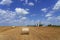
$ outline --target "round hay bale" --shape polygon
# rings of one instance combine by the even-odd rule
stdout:
[[[15,26],[12,26],[12,28],[15,28]]]
[[[22,28],[22,34],[29,34],[29,28]]]

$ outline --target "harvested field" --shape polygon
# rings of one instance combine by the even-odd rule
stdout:
[[[29,28],[29,34],[23,34],[22,36],[21,32],[22,34],[22,28],[25,28],[23,27],[14,27],[16,28],[8,27],[0,27],[0,40],[60,40],[60,27],[26,27]]]

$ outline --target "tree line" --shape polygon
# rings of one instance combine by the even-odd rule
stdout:
[[[34,25],[26,25],[28,26],[39,27],[41,27],[45,25],[40,23],[38,26],[38,24]],[[49,24],[45,26],[49,27],[60,27],[60,25],[56,25]]]

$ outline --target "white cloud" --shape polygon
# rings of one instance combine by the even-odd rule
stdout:
[[[4,5],[8,5],[12,3],[12,0],[2,0],[0,3],[0,4]]]
[[[32,19],[30,22],[30,25],[34,25],[35,23],[34,19],[33,21]]]
[[[31,9],[26,9],[28,11]]]
[[[25,4],[28,4],[28,0],[25,0]]]
[[[56,16],[53,16],[56,11],[60,9],[60,0],[57,1],[57,2],[52,9],[52,11],[50,11],[44,16],[48,18],[46,19],[49,21],[56,21],[60,20],[60,16],[54,17]],[[57,23],[58,23],[58,22],[57,21]]]
[[[24,4],[25,5],[32,6],[36,5],[34,3],[29,1],[30,0],[21,0],[19,1],[24,1],[23,5]],[[36,1],[38,0],[34,0]]]
[[[26,17],[22,17],[21,20],[26,20],[28,18]]]
[[[24,1],[26,5],[27,3],[28,5],[28,0],[21,0],[19,1]]]
[[[35,0],[36,3],[38,0]]]
[[[16,14],[17,13],[12,11],[0,9],[0,27],[1,25],[5,26],[9,26],[13,25],[17,26],[22,25],[27,25],[25,23],[29,24],[28,23],[28,18],[23,15],[21,15],[17,14],[16,16]],[[17,15],[18,15],[20,15],[18,17]]]
[[[34,6],[34,3],[33,2],[29,2],[28,5],[30,6]]]
[[[47,8],[42,8],[44,9],[40,9],[42,10],[40,11],[47,12]]]
[[[44,16],[49,18],[46,19],[49,20],[55,20],[55,21],[59,19],[60,19],[60,16],[55,17],[55,15],[53,18],[54,13],[58,10],[60,9],[60,0],[58,0],[52,9],[52,11],[50,11]]]
[[[12,19],[15,19],[16,13],[12,11],[6,10],[4,10],[0,9],[0,23],[6,23],[4,22],[8,23],[14,20]]]
[[[54,16],[52,17],[48,17],[47,20],[50,21],[54,20],[54,21],[58,20],[57,21],[59,20],[60,22],[60,16],[55,16],[57,17]]]
[[[56,19],[59,20],[60,20],[60,16],[57,16]]]
[[[48,12],[45,16],[46,17],[50,17],[47,19],[51,19],[51,15],[52,17],[56,11],[60,9],[60,0],[58,0],[54,6],[53,6],[52,10]],[[45,9],[41,10],[43,11],[47,10]]]
[[[20,14],[28,14],[29,13],[26,9],[20,8],[16,8],[15,11]]]
[[[8,10],[4,10],[0,9],[0,14],[1,18],[13,18],[16,14],[13,12]]]
[[[54,5],[53,10],[57,10],[60,9],[60,0],[58,0],[56,4]]]
[[[49,20],[47,21],[52,20],[53,17],[48,17],[47,20]]]
[[[50,13],[49,13],[45,15],[45,17],[49,17],[53,15]]]
[[[60,9],[60,0],[58,0],[53,7],[51,11],[50,11],[44,16],[47,17],[52,17],[50,16],[54,15],[55,12]],[[45,8],[43,11],[46,10]]]
[[[55,15],[54,13],[59,11],[60,9],[60,0],[58,0],[54,6],[53,6],[52,10],[51,10],[44,16],[48,18],[46,20],[52,24],[57,24],[58,25],[59,24],[60,26],[60,16],[56,15],[58,16],[52,16]]]
[[[56,11],[50,11],[44,16],[46,17],[50,17],[54,15],[52,14]]]

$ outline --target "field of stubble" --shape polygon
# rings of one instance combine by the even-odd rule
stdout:
[[[0,40],[60,40],[60,27],[28,27],[29,29],[29,34],[23,35],[21,35],[21,29],[24,27],[14,27],[16,28],[8,27],[0,27]]]

